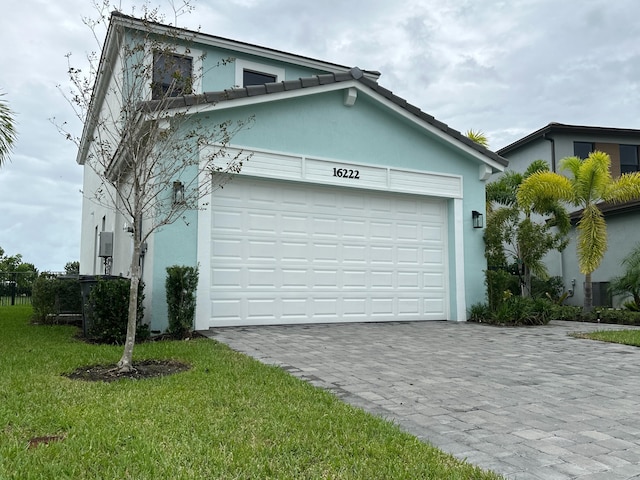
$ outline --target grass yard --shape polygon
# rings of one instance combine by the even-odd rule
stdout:
[[[170,376],[136,381],[125,379],[107,383],[82,382],[61,376],[85,365],[116,363],[122,347],[90,345],[73,338],[78,329],[68,326],[30,325],[31,307],[0,307],[0,479],[347,479],[495,479],[502,478],[459,461],[401,432],[396,426],[343,403],[330,394],[304,383],[278,368],[265,366],[208,339],[147,343],[136,346],[134,359],[175,359],[192,365],[189,371]],[[49,443],[32,441],[39,437],[58,437]]]
[[[589,339],[635,346],[640,346],[640,330],[620,330],[618,331],[600,331],[589,333],[580,334],[580,337]]]

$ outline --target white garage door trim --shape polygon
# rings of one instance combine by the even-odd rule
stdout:
[[[454,221],[453,234],[455,238],[446,240],[446,249],[453,248],[452,256],[453,264],[448,266],[447,271],[455,275],[452,289],[447,282],[447,298],[454,296],[454,304],[446,306],[446,320],[464,320],[465,313],[464,264],[462,233],[462,178],[454,175],[446,175],[378,167],[349,164],[338,161],[279,154],[261,151],[256,153],[246,165],[252,165],[252,170],[245,166],[242,176],[268,172],[267,177],[302,180],[308,182],[339,185],[347,187],[383,190],[389,192],[407,192],[416,193],[417,189],[424,195],[454,199],[452,212]],[[198,255],[200,270],[196,323],[196,329],[209,329],[211,314],[211,291],[208,287],[211,283],[211,234],[212,230],[211,207],[207,206],[199,212]],[[358,171],[360,178],[347,178],[333,175],[336,168]],[[298,164],[295,168],[300,176],[291,174],[291,166]],[[372,180],[371,173],[381,173],[385,174],[377,176],[378,180]],[[332,178],[320,175],[316,172],[324,174],[328,172]],[[450,306],[455,309],[451,313]]]

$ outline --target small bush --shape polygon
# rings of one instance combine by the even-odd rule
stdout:
[[[168,308],[169,326],[168,333],[177,338],[184,338],[192,331],[196,305],[196,290],[198,282],[198,267],[182,266],[174,265],[167,268],[166,291],[166,296]]]
[[[80,284],[77,278],[71,277],[60,277],[47,273],[43,273],[38,276],[33,285],[32,300],[32,304],[34,311],[34,320],[44,323],[51,322],[56,320],[56,316],[62,313],[82,313],[82,300]]]
[[[485,271],[485,283],[487,287],[488,305],[492,310],[496,310],[501,305],[505,298],[506,293],[515,294],[519,293],[519,287],[518,278],[505,269],[499,268],[494,269],[489,269]]]
[[[101,279],[91,289],[88,300],[89,324],[87,335],[90,339],[99,343],[124,344],[126,338],[130,282],[128,279],[120,278],[107,280]],[[136,335],[138,340],[146,340],[149,336],[149,329],[147,325],[142,325],[143,313],[142,301],[144,297],[143,290],[143,283],[141,282],[139,287],[137,320],[138,324]]]
[[[490,310],[488,304],[484,303],[478,303],[471,306],[469,310],[469,316],[468,320],[472,322],[482,322],[487,320],[490,316]]]
[[[583,320],[591,322],[597,322],[618,324],[627,325],[640,325],[640,312],[636,312],[627,310],[610,309],[606,308],[605,309],[595,308],[588,314],[583,316]]]
[[[551,311],[552,320],[575,321],[582,321],[582,307],[576,306],[566,305],[562,305],[554,304]]]
[[[539,299],[524,298],[517,296],[507,296],[493,312],[487,304],[476,304],[471,307],[470,312],[470,321],[481,322],[498,325],[512,326],[523,325],[540,325],[547,324],[553,317],[553,310],[555,306],[549,300]]]

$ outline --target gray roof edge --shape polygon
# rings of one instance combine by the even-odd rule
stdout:
[[[555,122],[551,122],[545,126],[496,151],[500,155],[506,154],[525,146],[535,140],[543,138],[547,135],[551,135],[560,133],[577,134],[602,135],[640,137],[640,129],[635,129],[612,127],[589,126],[564,124]]]
[[[289,92],[293,90],[314,89],[327,85],[353,81],[357,81],[408,113],[476,151],[502,166],[507,167],[509,163],[507,159],[475,142],[456,130],[426,113],[364,75],[364,71],[357,67],[353,67],[343,74],[326,74],[280,82],[272,83],[257,87],[251,86],[216,92],[208,92],[190,97],[190,103],[198,105],[209,103],[216,103],[242,98],[252,98],[276,93]],[[141,103],[141,109],[148,112],[153,110],[158,105],[151,101]],[[169,104],[169,108],[186,106],[186,102],[177,99]],[[206,99],[216,99],[210,102]]]

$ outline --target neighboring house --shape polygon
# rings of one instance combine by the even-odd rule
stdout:
[[[352,68],[236,41],[184,30],[195,44],[179,58],[184,76],[196,67],[196,53],[206,53],[203,79],[193,83],[193,95],[177,96],[167,108],[210,113],[212,122],[256,118],[251,128],[236,133],[231,146],[254,155],[224,188],[213,193],[205,209],[190,213],[188,220],[164,227],[152,237],[143,260],[146,312],[153,330],[164,330],[168,324],[164,289],[167,265],[199,265],[200,277],[197,296],[196,329],[233,325],[418,320],[466,320],[468,306],[485,301],[483,229],[474,227],[473,217],[485,211],[485,181],[508,166],[505,159],[473,142],[376,83],[380,73]],[[113,239],[112,274],[128,275],[132,239],[126,230],[126,219],[86,198],[83,204],[80,274],[103,274],[99,241],[101,232],[114,232],[103,238]],[[143,29],[141,21],[114,13],[103,55],[114,55],[126,40],[112,33],[115,26]],[[86,126],[77,162],[84,166],[91,146],[91,126]],[[103,109],[106,102],[105,88],[95,88],[92,109]],[[96,187],[95,174],[85,166],[85,193]],[[160,77],[149,90],[149,97],[163,85]],[[114,80],[98,78],[97,86]],[[153,25],[159,34],[168,26]],[[147,108],[154,108],[153,99],[147,98]]]
[[[640,170],[640,130],[630,129],[568,125],[556,123],[551,123],[546,126],[497,151],[497,153],[509,160],[509,169],[522,173],[533,160],[542,159],[547,161],[552,171],[560,173],[560,161],[567,156],[587,157],[590,152],[597,150],[607,153],[611,158],[611,173],[614,178],[623,173]],[[592,273],[594,306],[619,306],[623,299],[611,298],[607,291],[610,279],[621,274],[621,261],[640,240],[640,202],[636,201],[619,205],[605,205],[601,207],[607,223],[608,237],[608,249],[599,268]],[[566,290],[574,293],[567,303],[582,305],[584,297],[584,275],[580,273],[577,263],[575,239],[575,228],[570,234],[571,242],[561,254],[550,254],[547,262],[551,275],[562,276]],[[576,211],[572,216],[574,226],[578,219]]]

